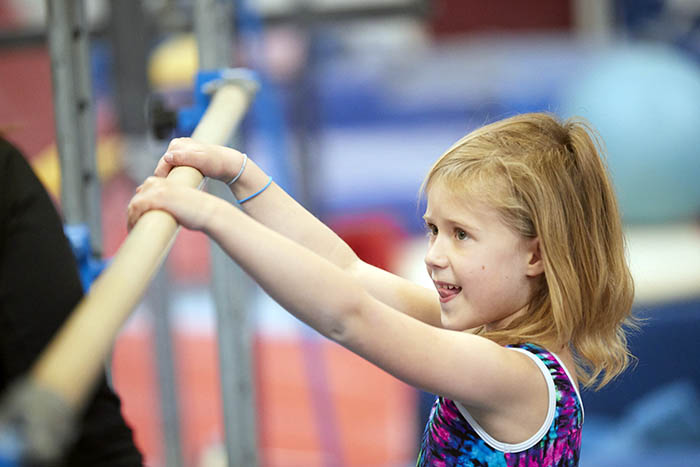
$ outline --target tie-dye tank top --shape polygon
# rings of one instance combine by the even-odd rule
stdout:
[[[534,360],[545,376],[549,391],[549,407],[546,419],[538,432],[528,440],[517,444],[502,443],[494,439],[485,432],[462,405],[446,398],[437,397],[424,432],[417,463],[418,467],[429,466],[445,467],[452,466],[507,467],[578,466],[583,418],[583,408],[580,397],[566,368],[555,355],[539,346],[530,343],[511,346],[513,350],[523,352]]]

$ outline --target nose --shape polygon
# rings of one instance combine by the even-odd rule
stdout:
[[[448,266],[448,258],[442,241],[440,237],[436,237],[429,245],[424,260],[425,263],[428,268],[437,269],[441,269]]]

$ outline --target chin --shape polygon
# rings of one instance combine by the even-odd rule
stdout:
[[[441,322],[442,328],[450,330],[461,331],[473,328],[478,326],[478,325],[461,320],[457,320],[443,312],[441,316]]]
[[[477,317],[463,309],[458,311],[454,309],[447,311],[444,308],[441,313],[441,324],[442,328],[461,332],[475,329],[485,324],[482,320],[476,319]]]

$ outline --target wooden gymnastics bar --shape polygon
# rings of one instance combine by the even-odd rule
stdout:
[[[90,291],[77,306],[56,335],[43,352],[29,373],[30,379],[42,387],[55,393],[76,411],[81,411],[119,330],[142,297],[153,277],[167,255],[177,233],[178,226],[172,216],[162,211],[149,211],[139,220],[120,247],[109,266],[93,284]],[[192,135],[193,139],[214,144],[228,144],[232,135],[248,108],[253,92],[250,86],[233,83],[225,83],[216,90],[206,111]],[[177,167],[169,174],[168,179],[184,186],[202,188],[203,176],[198,170],[188,167]]]

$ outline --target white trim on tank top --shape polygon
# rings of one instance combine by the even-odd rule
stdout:
[[[496,450],[506,453],[514,453],[526,450],[534,446],[542,439],[549,429],[554,419],[556,404],[556,393],[553,378],[548,369],[541,359],[534,354],[526,350],[518,348],[510,348],[510,350],[518,351],[525,354],[535,362],[544,376],[547,385],[548,393],[548,408],[545,420],[536,433],[528,439],[519,443],[507,443],[499,441],[492,437],[482,428],[461,403],[453,401],[460,412],[484,442]]]
[[[554,353],[550,352],[552,356],[554,356],[557,361],[563,369],[567,376],[577,395],[582,414],[582,423],[585,418],[585,413],[583,403],[577,384],[575,384],[573,379],[568,369],[559,356]]]

